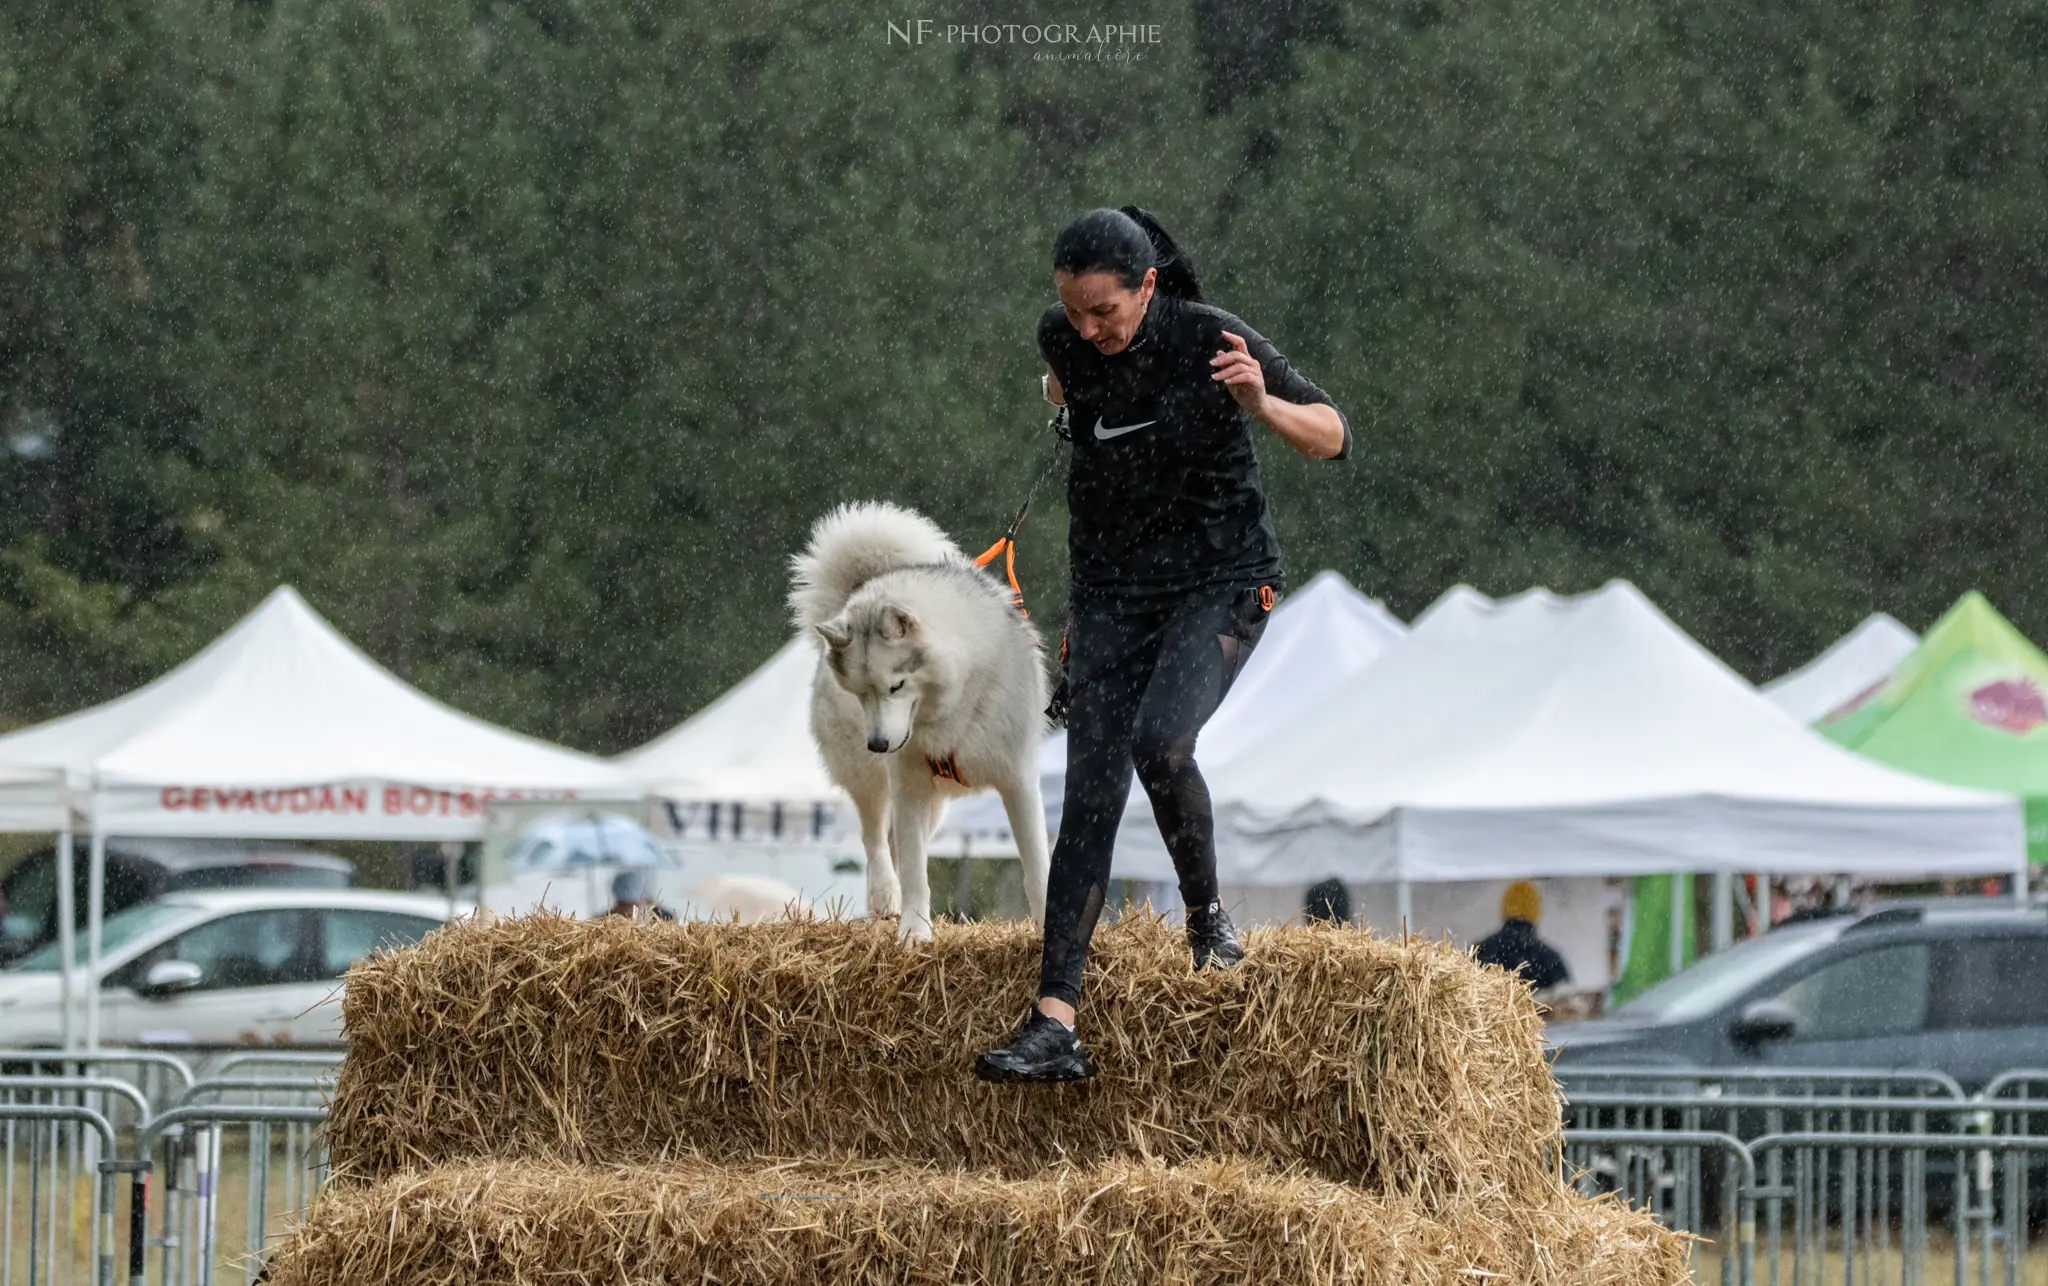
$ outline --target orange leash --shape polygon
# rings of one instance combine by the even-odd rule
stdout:
[[[1024,501],[1005,534],[972,561],[978,567],[986,567],[999,555],[1004,557],[1006,578],[1011,590],[1012,604],[1021,615],[1028,616],[1015,570],[1016,538],[1024,522],[1037,491],[1056,466],[1060,458],[1060,446],[1056,444],[1033,480]],[[1059,406],[1049,424],[1061,443],[1072,441],[1067,428],[1067,407]]]
[[[1029,616],[1024,605],[1023,595],[1015,571],[1015,559],[1016,537],[1028,511],[1029,503],[1028,499],[1006,533],[973,561],[977,567],[985,567],[1000,554],[1004,557],[1006,577],[1011,590],[1012,603],[1021,615]]]

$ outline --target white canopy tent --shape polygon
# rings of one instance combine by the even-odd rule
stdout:
[[[349,643],[288,587],[280,587],[243,620],[190,659],[133,694],[0,738],[0,763],[28,770],[0,783],[0,818],[42,819],[83,816],[93,840],[88,913],[90,967],[97,970],[106,838],[111,835],[300,839],[469,840],[483,837],[487,802],[499,798],[636,800],[640,791],[630,779],[602,760],[503,729],[453,710],[410,687]],[[97,1038],[97,989],[87,989],[87,1039]]]
[[[1913,644],[1898,641],[1914,637],[1889,616],[1877,614],[1799,673],[1810,674],[1810,681],[1794,683],[1794,690],[1782,692],[1764,691],[1782,708],[1809,725],[1819,715],[1805,716],[1805,708],[1817,706],[1822,714],[1863,691],[1896,663],[1902,648],[1908,651]],[[1426,611],[1418,622],[1438,637],[1462,637],[1490,621],[1500,605],[1469,587],[1457,586]],[[1733,942],[1733,872],[1713,872],[1713,925],[1716,950]],[[1566,896],[1554,900],[1561,905],[1572,904],[1585,911],[1590,907],[1589,889],[1565,887],[1588,882],[1552,880],[1548,887]],[[1536,589],[1517,597],[1516,602],[1557,604],[1560,600],[1546,590]],[[1674,952],[1680,948],[1681,938],[1674,933],[1671,940]],[[1790,674],[1778,682],[1795,680]]]
[[[836,809],[849,801],[830,780],[809,729],[810,699],[819,652],[809,637],[792,637],[765,664],[677,727],[611,762],[672,809],[671,825],[679,837],[736,838],[744,821],[733,813],[742,808],[755,812],[757,829],[786,832],[792,838],[822,838],[822,808]],[[784,826],[759,820],[784,816]]]
[[[69,826],[71,814],[65,803],[62,772],[56,769],[12,766],[0,762],[0,833],[57,832]]]
[[[1407,635],[1408,629],[1379,602],[1364,595],[1335,571],[1324,570],[1275,608],[1263,635],[1228,694],[1199,737],[1198,758],[1204,770],[1275,733],[1314,708],[1329,693],[1341,687]],[[955,803],[934,841],[934,851],[947,852],[967,844],[986,845],[981,851],[999,851],[1012,843],[1007,816],[997,795],[986,793]],[[1060,730],[1043,740],[1039,757],[1041,789],[1050,832],[1056,832],[1062,813],[1066,764],[1066,733]],[[1143,798],[1134,778],[1130,787],[1133,800]]]
[[[2023,868],[2020,805],[2011,797],[1945,786],[1870,763],[1812,734],[1673,625],[1631,585],[1618,581],[1590,594],[1564,599],[1539,591],[1496,605],[1466,590],[1420,619],[1409,639],[1294,724],[1205,771],[1216,806],[1219,872],[1227,882],[1292,883],[1339,871],[1347,880],[1408,882],[1703,871],[2004,872]],[[1119,833],[1118,875],[1166,879],[1172,868],[1141,797]]]
[[[797,890],[807,903],[850,915],[863,914],[866,904],[865,860],[850,799],[830,780],[809,729],[811,694],[820,650],[814,634],[793,636],[759,668],[681,724],[612,762],[638,782],[657,807],[653,823],[697,881],[772,879]]]
[[[1918,635],[1886,613],[1875,613],[1806,664],[1761,686],[1765,696],[1803,724],[1812,724],[1884,681],[1901,660],[1920,644]]]
[[[0,783],[0,809],[58,806],[57,773],[70,802],[100,834],[272,838],[464,840],[482,837],[485,802],[496,797],[637,799],[632,781],[600,759],[521,735],[453,710],[415,690],[350,644],[288,587],[280,587],[248,616],[189,660],[134,693],[87,710],[0,737],[0,762],[50,773],[31,785]]]
[[[1504,604],[1467,585],[1459,584],[1444,593],[1417,617],[1411,628],[1416,631],[1428,630],[1431,636],[1443,639],[1463,639],[1495,618]],[[1546,589],[1537,587],[1504,601],[1508,603],[1555,602],[1558,597]]]
[[[1509,879],[1447,881],[1412,889],[1404,882],[1355,876],[1344,881],[1353,898],[1354,920],[1395,932],[1403,927],[1428,934],[1449,933],[1460,943],[1473,943],[1499,925],[1500,899]],[[1597,989],[1608,981],[1607,937],[1608,903],[1612,896],[1604,878],[1579,876],[1537,880],[1543,901],[1545,938],[1565,954],[1575,983]],[[1301,916],[1309,880],[1303,871],[1225,872],[1219,886],[1223,900],[1242,924],[1281,923]],[[1500,604],[1470,587],[1459,585],[1442,595],[1418,617],[1412,629],[1440,642],[1466,638],[1492,620]],[[1155,908],[1177,916],[1180,899],[1172,879],[1139,882]],[[1127,813],[1119,842],[1134,826],[1144,828],[1145,842],[1157,847],[1157,830],[1147,809]],[[1556,600],[1548,591],[1537,589],[1518,597],[1521,604]],[[1259,738],[1234,744],[1233,752],[1256,752]],[[1211,753],[1204,762],[1221,768],[1226,756]]]

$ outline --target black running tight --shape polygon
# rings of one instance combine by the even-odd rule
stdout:
[[[1063,815],[1050,861],[1040,995],[1077,1005],[1088,944],[1104,905],[1116,832],[1125,807],[1132,767],[1146,792],[1178,875],[1181,895],[1188,906],[1204,906],[1218,897],[1213,819],[1208,789],[1194,759],[1198,732],[1218,706],[1262,632],[1273,600],[1270,589],[1254,587],[1207,592],[1144,610],[1080,608],[1068,629],[1068,756]]]

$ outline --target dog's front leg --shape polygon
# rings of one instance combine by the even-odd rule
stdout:
[[[1041,791],[1035,760],[1028,760],[1011,780],[997,784],[1018,849],[1028,910],[1035,924],[1043,930],[1049,867],[1049,849]]]
[[[890,848],[891,808],[892,787],[886,774],[876,771],[871,782],[863,782],[860,790],[855,793],[855,803],[861,826],[862,840],[867,862],[867,913],[871,918],[897,915],[900,904],[900,889]]]
[[[897,773],[891,805],[891,846],[896,860],[896,875],[901,887],[901,916],[898,933],[899,941],[929,942],[932,938],[930,894],[926,852],[926,829],[933,805],[933,791],[929,778],[917,773]]]

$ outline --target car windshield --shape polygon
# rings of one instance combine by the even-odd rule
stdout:
[[[127,945],[169,924],[190,919],[195,913],[194,907],[174,903],[150,902],[134,906],[106,918],[102,928],[101,955],[103,959],[110,957]],[[11,970],[27,972],[56,972],[60,961],[59,943],[53,942],[9,965]],[[81,929],[74,937],[74,965],[81,967],[87,963],[89,952],[88,934]]]
[[[1648,988],[1613,1011],[1615,1017],[1663,1023],[1694,1020],[1709,1015],[1783,967],[1829,944],[1836,936],[1834,932],[1806,930],[1770,933],[1705,957],[1692,966]]]
[[[350,887],[352,882],[349,871],[318,866],[281,863],[247,863],[199,868],[183,872],[176,877],[175,884],[178,889],[214,889],[268,887],[288,887],[341,889]]]

